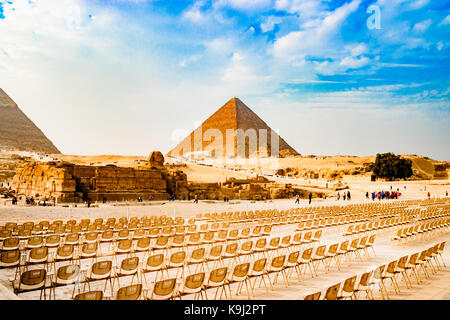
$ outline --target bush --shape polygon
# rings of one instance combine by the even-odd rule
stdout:
[[[373,166],[373,174],[378,178],[385,178],[390,180],[395,179],[404,179],[409,177],[413,174],[412,169],[412,160],[404,159],[392,153],[386,153],[384,154],[377,154],[375,162]]]

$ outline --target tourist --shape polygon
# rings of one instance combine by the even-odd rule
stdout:
[[[299,196],[299,193],[297,193],[296,196],[295,204],[299,204],[299,198],[300,200]]]
[[[309,196],[309,204],[311,204],[312,198],[312,194],[310,191]]]
[[[346,199],[346,193],[344,191],[343,198],[344,202]]]
[[[448,191],[446,191],[446,197],[448,197]]]
[[[350,201],[351,199],[351,195],[349,190],[347,193],[347,200]]]
[[[340,200],[340,193],[338,191],[337,196],[337,201]]]
[[[367,190],[366,195],[366,199],[369,199],[369,192]]]
[[[198,197],[196,194],[195,197],[194,203],[198,203]]]
[[[430,192],[427,193],[428,199],[430,199]]]
[[[375,196],[375,192],[372,192],[372,199],[374,202]]]

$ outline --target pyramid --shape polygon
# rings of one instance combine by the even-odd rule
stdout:
[[[61,153],[33,122],[20,110],[15,102],[0,88],[0,149],[20,150],[29,151],[41,152],[49,154],[56,154]]]
[[[222,156],[230,158],[240,156],[247,158],[265,154],[268,156],[272,156],[272,142],[278,142],[279,156],[282,157],[298,155],[298,153],[273,131],[266,123],[238,98],[232,98],[205,121],[196,129],[173,149],[167,153],[167,156],[181,156],[198,152],[213,151],[208,155],[218,158]],[[245,156],[242,148],[238,150],[236,137],[227,136],[227,130],[231,130],[236,132],[240,129],[244,132],[252,128],[256,134],[257,145],[256,149],[250,150],[249,145],[250,138],[244,138],[245,144]],[[216,148],[222,143],[214,137],[212,138],[205,137],[205,133],[209,131],[219,133],[221,133],[223,149],[222,153],[216,153],[216,149],[211,146],[215,144]],[[262,136],[260,130],[267,132],[267,137]]]

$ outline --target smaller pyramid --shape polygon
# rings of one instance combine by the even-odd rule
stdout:
[[[0,88],[0,149],[4,149],[19,150],[41,152],[49,154],[59,154],[60,152],[53,144],[35,124],[22,112],[14,101]]]
[[[272,146],[278,144],[278,155],[282,157],[299,155],[298,153],[271,129],[266,123],[238,98],[232,98],[207,119],[196,129],[167,154],[167,156],[181,156],[193,153],[200,152],[211,151],[210,156],[218,158],[223,157],[233,158],[241,156],[247,158],[263,154],[271,156],[273,151]],[[256,134],[256,148],[250,148],[249,143],[250,137],[243,137],[244,147],[238,148],[238,137],[229,135],[227,131],[251,133],[249,129],[253,129]],[[211,133],[215,137],[210,137],[207,133]],[[221,153],[217,153],[217,148],[221,149]],[[219,140],[216,134],[220,135]]]

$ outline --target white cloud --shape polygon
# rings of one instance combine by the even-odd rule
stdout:
[[[368,52],[368,48],[366,44],[362,43],[359,44],[351,49],[351,55],[355,57],[358,56],[359,56]]]
[[[350,69],[355,69],[360,68],[365,66],[369,63],[370,59],[366,57],[363,56],[359,58],[349,57],[345,57],[344,60],[343,58],[339,64],[341,66]]]
[[[208,17],[203,13],[202,8],[205,4],[205,0],[197,0],[187,9],[182,14],[183,18],[187,19],[195,23],[202,23],[208,20]]]
[[[234,40],[230,38],[215,38],[215,39],[205,42],[204,45],[209,51],[217,53],[227,54],[231,52],[234,48]]]
[[[422,21],[415,24],[412,30],[417,33],[423,33],[431,26],[432,22],[431,18],[426,20]]]
[[[248,10],[253,10],[257,9],[266,8],[272,5],[272,0],[214,0],[213,5],[214,8],[218,9],[224,7],[230,7],[239,10],[247,11]]]
[[[197,61],[200,60],[202,56],[200,55],[194,55],[180,61],[179,66],[184,67],[186,67],[192,63]]]
[[[321,1],[315,0],[276,0],[275,4],[275,8],[278,10],[286,11],[290,13],[295,13],[300,15],[301,19],[308,19],[308,20],[322,16],[327,13]]]
[[[446,25],[450,24],[450,15],[447,15],[441,22],[439,25]]]
[[[274,55],[280,58],[286,59],[290,61],[300,55],[323,55],[334,48],[330,48],[330,44],[334,36],[339,33],[339,28],[347,17],[358,8],[361,1],[359,0],[354,0],[338,8],[323,19],[321,21],[316,27],[312,27],[308,29],[291,32],[277,40],[274,45],[273,50]]]

